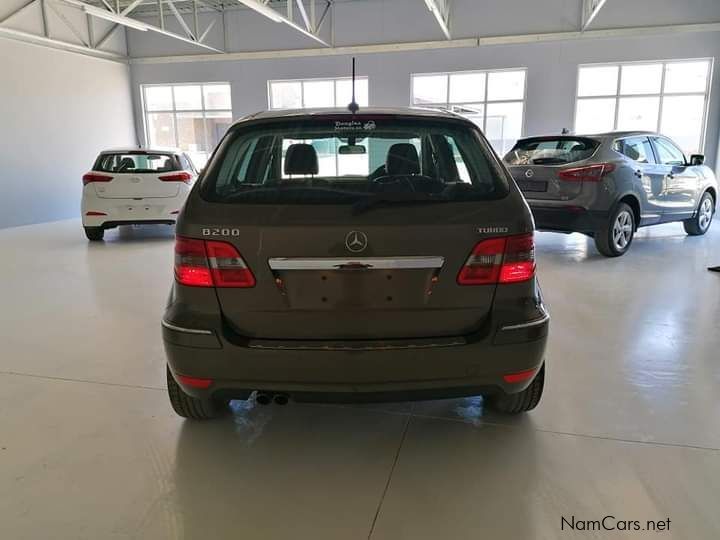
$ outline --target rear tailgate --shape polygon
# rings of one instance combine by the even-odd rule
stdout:
[[[507,166],[519,188],[528,199],[551,200],[568,200],[577,197],[582,189],[582,182],[566,182],[559,178],[558,173],[567,167],[532,165],[525,165],[521,166]]]
[[[132,198],[166,198],[178,196],[179,188],[179,181],[165,181],[160,178],[179,174],[179,172],[166,172],[164,173],[107,173],[113,177],[111,181],[99,183],[94,183],[96,194],[101,198],[121,198],[125,199]]]
[[[599,140],[587,137],[563,135],[555,136],[532,137],[518,141],[510,152],[505,156],[504,161],[518,186],[528,199],[547,200],[568,200],[577,197],[582,189],[582,182],[560,180],[559,172],[575,167],[590,160],[601,144]]]
[[[241,215],[235,205],[211,204],[211,214],[219,226],[184,229],[180,234],[198,238],[207,237],[232,243],[255,275],[256,286],[248,289],[216,288],[224,318],[238,334],[248,337],[275,339],[312,339],[323,340],[443,337],[463,335],[478,329],[488,317],[492,306],[496,285],[460,286],[457,282],[458,273],[479,240],[499,234],[482,226],[493,224],[499,230],[522,232],[522,224],[531,222],[508,197],[503,201],[446,204],[405,209],[379,209],[364,215],[349,218],[349,208],[286,206],[274,214],[279,219],[257,226],[268,217],[269,207],[243,205]]]

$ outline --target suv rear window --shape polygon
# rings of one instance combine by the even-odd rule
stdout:
[[[119,173],[143,173],[166,172],[180,170],[179,164],[172,154],[150,153],[106,153],[100,155],[92,169],[96,171]]]
[[[593,155],[600,142],[587,138],[560,137],[556,138],[528,139],[518,141],[511,151],[505,156],[504,161],[510,165],[562,165],[587,159]]]
[[[463,122],[411,119],[358,117],[354,119],[345,116],[287,121],[269,121],[246,127],[241,125],[228,133],[208,167],[203,183],[203,197],[214,202],[253,203],[350,204],[375,194],[386,194],[398,199],[461,201],[504,197],[508,192],[507,181],[488,144],[474,127]]]

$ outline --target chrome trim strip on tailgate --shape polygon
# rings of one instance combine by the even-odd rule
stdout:
[[[162,326],[170,330],[188,334],[207,335],[211,335],[214,333],[210,330],[196,329],[177,326],[168,322],[163,319],[161,322]]]
[[[523,323],[505,326],[501,327],[501,331],[514,330],[528,328],[541,325],[545,323],[550,320],[550,315],[546,313],[541,318],[531,321]]]
[[[269,258],[269,265],[272,270],[335,270],[355,268],[388,270],[389,269],[438,269],[443,267],[444,257],[426,256],[428,257],[376,257],[340,258]]]

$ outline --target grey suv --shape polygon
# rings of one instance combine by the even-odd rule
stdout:
[[[168,363],[168,391],[174,410],[183,417],[202,419],[218,415],[230,399],[247,399],[254,390],[259,403],[298,401],[376,401],[484,395],[497,410],[515,414],[536,407],[544,384],[544,357],[549,321],[536,278],[532,216],[524,198],[478,128],[461,117],[437,111],[375,109],[354,114],[339,110],[258,114],[234,124],[218,146],[179,216],[175,249],[175,280],[162,324]]]
[[[615,132],[605,134],[586,136],[550,136],[526,138],[518,142],[503,159],[531,207],[538,229],[567,232],[580,232],[593,236],[598,250],[605,256],[614,257],[622,255],[628,250],[638,227],[668,222],[682,221],[688,235],[703,235],[710,227],[716,207],[718,187],[713,171],[703,164],[703,155],[692,155],[688,161],[681,150],[667,137],[647,132]]]

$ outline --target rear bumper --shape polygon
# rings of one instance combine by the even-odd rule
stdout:
[[[119,225],[149,223],[175,223],[179,212],[188,196],[186,190],[181,189],[179,195],[172,197],[158,197],[138,199],[100,198],[89,189],[90,185],[85,187],[81,206],[82,224],[86,227],[98,227],[109,228]]]
[[[191,328],[165,320],[163,324],[163,338],[169,366],[176,379],[178,374],[213,380],[210,388],[202,389],[181,385],[188,394],[203,398],[215,396],[245,398],[254,390],[289,393],[295,400],[326,401],[382,401],[443,398],[495,393],[513,393],[521,391],[529,385],[533,377],[517,383],[506,382],[505,375],[539,369],[543,363],[550,317],[543,311],[537,319],[507,326],[479,341],[469,337],[443,338],[411,341],[407,340],[333,342],[320,343],[249,340],[242,344],[229,340],[222,330]]]
[[[605,224],[608,218],[608,212],[602,211],[592,211],[582,207],[568,205],[566,206],[551,206],[544,204],[528,201],[535,221],[536,229],[552,231],[592,233],[596,231]]]

